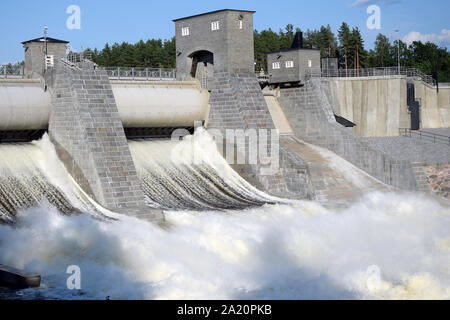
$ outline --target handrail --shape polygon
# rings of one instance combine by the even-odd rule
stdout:
[[[110,79],[115,80],[171,80],[176,80],[176,69],[153,68],[127,67],[100,67],[99,69],[106,71]]]
[[[24,67],[25,66],[22,66],[18,68],[12,69],[13,67],[10,65],[6,64],[4,65],[0,65],[0,78],[16,78],[14,79],[21,78],[25,78]]]
[[[386,67],[382,68],[372,68],[350,69],[330,69],[310,68],[305,71],[306,78],[329,77],[364,77],[387,76],[392,76],[397,75],[411,77],[417,77],[429,84],[435,86],[436,82],[432,77],[423,73],[419,70],[415,69],[400,67]]]
[[[408,128],[400,128],[400,135],[406,137],[411,137],[409,138],[417,137],[422,140],[433,141],[433,143],[441,143],[448,144],[450,147],[450,136],[443,135],[425,131],[419,130],[420,131],[415,131]]]

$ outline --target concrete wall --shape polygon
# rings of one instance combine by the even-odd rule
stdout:
[[[213,129],[219,130],[226,146],[225,153],[230,152],[230,148],[235,148],[235,141],[226,141],[227,130],[257,130],[264,129],[269,130],[269,134],[276,128],[258,82],[254,73],[233,75],[226,73],[216,73],[210,101],[211,109],[208,126],[208,131],[213,134]],[[280,144],[279,153],[277,159],[279,166],[276,172],[265,173],[269,165],[264,163],[267,158],[258,150],[258,161],[255,165],[247,160],[245,164],[231,163],[232,167],[244,178],[255,186],[273,195],[298,199],[312,199],[313,195],[307,165],[303,160]],[[242,149],[235,151],[248,157],[250,148],[248,139]],[[271,155],[273,146],[268,142],[267,149],[262,151],[267,155]]]
[[[422,81],[416,80],[414,81],[415,91],[415,98],[420,101],[420,108],[421,128],[450,128],[450,86],[444,86],[439,88],[439,94],[435,87],[427,84]]]
[[[410,128],[411,122],[407,105],[406,82],[406,77],[360,77],[358,78],[322,78],[322,84],[330,103],[333,107],[335,113],[355,123],[354,131],[362,136],[371,137],[399,136],[399,128]]]
[[[305,141],[328,149],[345,159],[372,176],[387,184],[406,190],[419,190],[411,162],[397,159],[369,144],[361,137],[350,129],[342,126],[335,121],[332,107],[319,79],[315,79],[308,82],[304,88],[281,89],[279,102],[296,136]]]

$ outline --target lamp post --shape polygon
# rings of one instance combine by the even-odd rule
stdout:
[[[46,61],[48,52],[47,43],[47,32],[48,28],[45,24],[44,29],[44,62],[45,70],[47,70],[47,63]]]
[[[401,69],[400,64],[400,41],[399,30],[395,30],[396,34],[397,32],[398,38],[398,73],[400,76],[400,67]]]

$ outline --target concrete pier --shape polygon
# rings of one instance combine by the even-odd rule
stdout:
[[[144,197],[140,185],[125,135],[109,80],[105,72],[92,69],[82,69],[59,60],[52,73],[53,81],[48,84],[51,92],[52,106],[49,127],[49,135],[55,145],[58,155],[76,181],[81,185],[83,189],[101,205],[111,210],[139,208],[145,207]]]

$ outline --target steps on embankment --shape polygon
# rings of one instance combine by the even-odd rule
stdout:
[[[280,90],[279,103],[294,132],[295,136],[307,142],[332,151],[358,168],[384,183],[405,190],[420,190],[413,171],[413,167],[410,161],[398,159],[391,155],[369,144],[360,136],[351,130],[342,126],[336,122],[332,108],[320,85],[320,80],[314,79],[307,82],[306,87],[284,89]]]
[[[303,199],[312,199],[312,193],[306,164],[296,154],[278,145],[278,136],[276,136],[276,144],[272,145],[270,137],[275,130],[275,126],[270,112],[259,84],[254,74],[233,74],[226,72],[219,72],[214,75],[210,101],[210,115],[208,123],[208,132],[213,133],[218,131],[222,136],[228,151],[229,147],[236,148],[235,140],[229,141],[226,133],[234,130],[237,138],[250,135],[257,134],[259,139],[258,148],[258,162],[253,164],[236,164],[231,165],[243,178],[262,190],[272,195],[286,198]],[[248,157],[251,150],[248,139],[243,147],[236,151]],[[260,144],[264,138],[260,135],[261,131],[268,133],[267,144],[263,148]]]
[[[345,203],[353,202],[366,193],[372,191],[386,191],[394,189],[369,175],[334,153],[326,149],[306,143],[293,136],[285,136],[281,138],[281,144],[293,151],[306,162],[308,166],[310,177],[316,200],[320,202]]]

